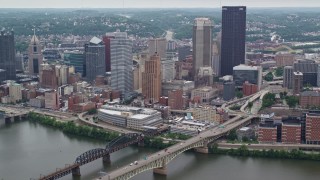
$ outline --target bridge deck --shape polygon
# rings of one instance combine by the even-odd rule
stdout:
[[[250,116],[246,118],[239,121],[240,117],[236,117],[230,120],[226,123],[224,124],[225,128],[221,129],[223,128],[216,127],[212,129],[204,131],[198,135],[183,142],[172,146],[164,150],[159,151],[149,156],[148,156],[146,160],[140,160],[139,159],[138,164],[130,166],[131,165],[127,165],[111,172],[107,175],[101,178],[104,180],[111,180],[133,171],[136,169],[140,168],[160,159],[170,154],[171,153],[178,151],[198,142],[201,141],[206,138],[211,137],[220,136],[227,133],[231,130],[240,126],[245,123],[250,121],[255,116]]]
[[[40,179],[38,180],[45,180],[56,179],[55,177],[61,174],[69,173],[68,174],[73,170],[71,169],[73,169],[77,167],[79,167],[79,165],[78,164],[75,164],[68,166],[64,168],[60,169],[55,172],[45,176],[40,177]]]

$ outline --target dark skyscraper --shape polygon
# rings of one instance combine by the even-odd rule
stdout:
[[[100,75],[104,76],[106,71],[105,56],[105,45],[104,45],[102,40],[96,37],[93,37],[88,44],[85,45],[85,49],[86,73],[86,77],[89,81],[93,81],[99,75]]]
[[[246,26],[246,6],[222,6],[222,30],[221,53],[221,76],[228,75],[233,75],[233,67],[245,63],[245,48]]]
[[[0,38],[0,69],[5,72],[6,77],[0,79],[11,80],[15,80],[16,78],[15,58],[15,51],[14,38],[14,34],[13,32],[9,33],[4,33],[6,32],[1,31]]]

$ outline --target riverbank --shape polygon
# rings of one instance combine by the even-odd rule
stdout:
[[[292,159],[305,160],[320,161],[320,153],[316,153],[310,152],[312,153],[307,153],[303,151],[295,149],[289,150],[291,151],[281,150],[276,150],[272,149],[268,150],[249,150],[247,146],[243,144],[240,148],[236,149],[223,149],[219,148],[218,144],[216,143],[209,147],[209,153],[213,154],[228,155],[232,156],[251,157],[274,158],[281,159]]]
[[[39,114],[31,112],[28,115],[28,119],[32,122],[36,122],[43,125],[58,129],[65,133],[75,135],[91,138],[93,138],[106,141],[110,141],[118,137],[120,135],[117,133],[104,131],[94,127],[91,127],[83,125],[78,125],[78,127],[75,123],[71,122],[64,122],[58,121],[54,118]]]
[[[97,139],[106,141],[110,141],[118,137],[119,137],[120,134],[115,132],[109,132],[95,127],[91,127],[86,125],[76,125],[75,123],[71,122],[64,122],[58,121],[54,118],[39,114],[31,112],[28,115],[28,119],[32,122],[34,122],[47,126],[58,129],[65,133],[84,137]],[[165,143],[162,138],[158,137],[145,137],[144,140],[144,146],[148,148],[163,149],[173,145],[177,143],[172,141]]]

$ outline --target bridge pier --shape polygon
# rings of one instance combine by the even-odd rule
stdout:
[[[80,169],[79,165],[78,167],[73,168],[72,171],[72,175],[75,176],[81,176]]]
[[[158,168],[154,168],[153,171],[154,174],[165,175],[166,177],[167,173],[167,169],[166,164],[165,166]]]
[[[8,124],[12,122],[11,117],[6,117],[5,119],[5,123]]]
[[[144,147],[144,140],[140,141],[138,143],[139,148],[140,147]]]
[[[210,153],[209,152],[208,145],[208,141],[206,141],[208,140],[204,141],[203,147],[194,148],[195,152],[206,154]]]
[[[103,162],[106,163],[110,163],[111,161],[110,154],[105,154],[107,155],[103,156]]]

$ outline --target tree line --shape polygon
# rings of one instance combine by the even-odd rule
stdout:
[[[75,123],[71,122],[62,122],[58,121],[54,118],[42,115],[36,113],[30,112],[28,115],[28,119],[32,122],[36,122],[46,126],[48,126],[61,130],[65,133],[75,135],[93,138],[106,141],[110,141],[120,136],[118,135],[120,134],[113,132],[109,132],[93,127],[91,127],[83,125],[77,126]]]
[[[280,150],[272,150],[274,149],[266,150],[249,150],[247,146],[243,144],[240,148],[236,149],[219,149],[218,144],[216,143],[209,147],[209,152],[215,154],[221,154],[234,156],[253,157],[273,158],[288,159],[312,160],[319,161],[320,161],[320,153],[306,153],[300,150],[298,150],[294,149],[290,151]]]

